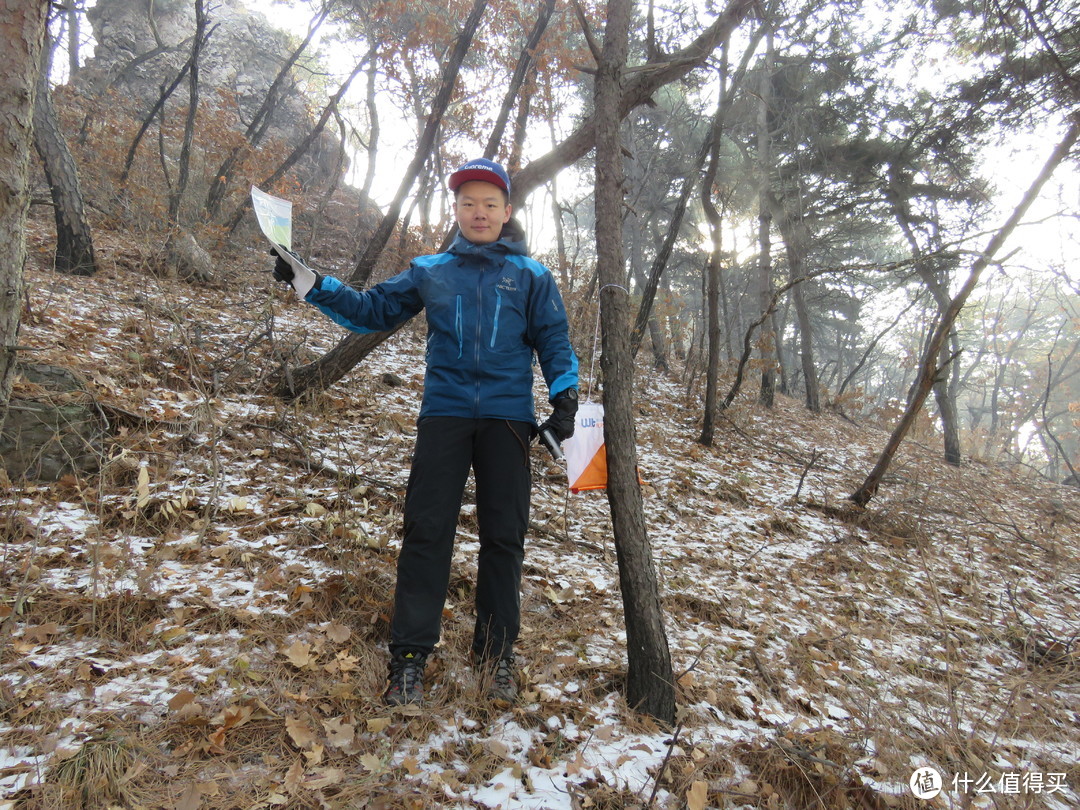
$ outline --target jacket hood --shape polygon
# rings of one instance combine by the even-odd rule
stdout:
[[[448,250],[449,253],[461,256],[473,255],[477,256],[509,254],[528,256],[526,236],[521,224],[512,216],[503,226],[499,239],[494,242],[485,244],[476,244],[465,238],[459,230]]]

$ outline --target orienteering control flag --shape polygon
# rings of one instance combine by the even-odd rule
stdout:
[[[587,490],[602,489],[606,488],[607,478],[606,450],[604,440],[604,415],[602,403],[586,402],[580,404],[576,417],[577,422],[573,436],[566,440],[563,445],[567,466],[567,475],[571,491],[575,493]]]

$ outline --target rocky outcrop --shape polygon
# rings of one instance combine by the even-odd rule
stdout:
[[[8,412],[0,438],[0,464],[12,480],[25,479],[55,481],[66,475],[94,472],[99,468],[108,436],[108,423],[79,378],[68,369],[42,364],[18,364],[17,373],[24,382],[10,398]]]
[[[187,0],[101,0],[86,10],[97,44],[93,56],[76,76],[75,89],[94,98],[111,88],[136,101],[138,109],[149,110],[159,97],[162,84],[171,82],[189,57],[195,25],[194,4]],[[220,0],[207,6],[208,25],[215,27],[199,62],[201,96],[205,103],[218,103],[221,91],[236,99],[242,121],[250,121],[262,103],[266,93],[291,50],[286,34],[272,25],[264,15],[248,10],[240,0]],[[294,147],[310,132],[313,125],[305,100],[296,88],[290,85],[272,116],[268,136],[281,138]],[[297,166],[302,182],[324,183],[337,168],[341,148],[335,138],[326,133],[311,149],[304,164]],[[181,105],[187,102],[186,84],[173,95]]]

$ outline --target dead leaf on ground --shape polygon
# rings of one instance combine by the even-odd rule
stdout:
[[[306,718],[287,717],[285,722],[287,732],[292,739],[295,745],[299,748],[309,748],[315,742],[316,738]]]
[[[695,781],[691,786],[687,792],[686,797],[687,806],[688,810],[704,810],[707,804],[708,798],[708,787],[706,782],[702,781]]]
[[[202,803],[202,793],[197,783],[190,783],[184,790],[174,805],[174,810],[198,810]]]
[[[330,745],[337,747],[343,747],[351,743],[355,736],[355,724],[344,722],[344,718],[330,718],[323,721],[323,725],[327,735],[327,740]]]
[[[350,637],[352,632],[350,628],[342,624],[334,622],[328,625],[325,629],[325,634],[330,641],[340,644],[346,642]]]
[[[340,769],[332,767],[315,769],[315,775],[311,778],[304,782],[303,786],[309,790],[318,790],[338,784],[344,779],[344,772]]]
[[[282,651],[291,664],[297,668],[302,669],[313,664],[317,657],[310,645],[300,640],[296,640],[292,645]]]

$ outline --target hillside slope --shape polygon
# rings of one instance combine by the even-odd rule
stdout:
[[[33,268],[20,341],[34,360],[78,370],[120,431],[101,475],[4,489],[0,677],[0,807],[360,807],[697,808],[1080,807],[1080,491],[1039,482],[1023,471],[941,463],[937,449],[906,444],[881,494],[864,512],[844,505],[885,441],[885,431],[830,415],[813,417],[792,400],[766,412],[745,397],[724,417],[716,448],[695,445],[699,404],[687,401],[678,382],[640,373],[639,443],[649,525],[678,681],[679,725],[665,730],[629,711],[620,698],[626,645],[614,549],[604,493],[567,496],[564,474],[535,450],[533,527],[527,548],[520,655],[528,683],[522,704],[504,712],[482,705],[468,661],[477,525],[468,506],[462,519],[441,644],[430,670],[431,699],[420,713],[388,712],[379,701],[401,508],[422,381],[423,327],[404,330],[330,391],[288,405],[268,395],[281,363],[304,363],[336,343],[338,328],[272,285],[262,256],[229,267],[229,289],[209,289],[149,278],[114,245],[111,268],[93,279],[64,278]],[[908,778],[926,766],[939,771],[945,789],[927,802],[914,798]],[[587,370],[590,335],[577,343]]]

